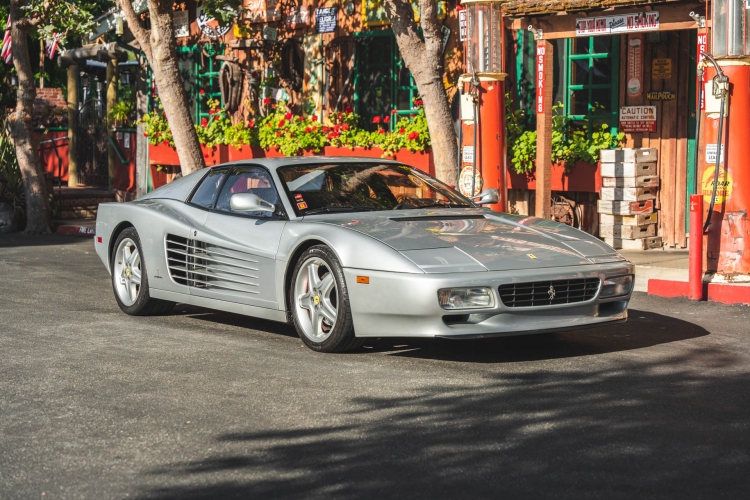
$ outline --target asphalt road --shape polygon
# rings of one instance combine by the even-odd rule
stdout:
[[[0,498],[140,498],[147,499],[262,498],[306,499],[313,498],[747,498],[750,479],[750,308],[652,298],[639,293],[633,299],[628,323],[594,330],[478,341],[376,341],[354,354],[324,355],[307,350],[289,326],[182,306],[167,317],[131,318],[118,311],[107,276],[88,238],[0,236]]]

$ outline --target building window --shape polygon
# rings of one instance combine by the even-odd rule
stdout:
[[[414,113],[412,102],[419,94],[411,74],[400,55],[395,38],[390,30],[357,33],[357,49],[354,98],[355,110],[362,118],[364,127],[373,129],[377,127],[371,123],[374,116],[393,116],[386,128],[393,127],[398,119],[391,114],[395,108],[397,115],[409,115]]]
[[[218,54],[223,54],[225,45],[221,44],[216,48],[208,44],[204,46],[179,46],[176,51],[180,75],[187,95],[189,107],[194,123],[200,123],[202,118],[209,116],[206,102],[207,98],[221,99],[218,76],[221,63],[213,58]],[[152,74],[149,69],[149,77],[151,92],[151,97],[149,105],[150,109],[154,109],[155,100],[158,96],[158,91]],[[200,95],[202,89],[204,94]]]
[[[598,36],[569,39],[565,39],[565,50],[564,81],[566,90],[563,94],[564,111],[574,122],[588,121],[590,135],[592,128],[599,129],[605,123],[616,131],[618,122],[619,54],[620,40],[619,36]]]

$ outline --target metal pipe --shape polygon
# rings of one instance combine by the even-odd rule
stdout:
[[[693,167],[695,172],[694,179],[694,184],[691,191],[695,194],[699,193],[700,189],[700,182],[698,174],[697,176],[698,168],[699,154],[698,154],[700,138],[701,106],[704,97],[703,93],[704,89],[703,80],[703,69],[699,65],[697,73],[697,77],[699,82],[698,99],[698,108],[696,114],[696,122]]]
[[[479,120],[478,115],[479,93],[479,81],[476,72],[474,72],[471,82],[473,89],[473,117],[474,121],[473,126],[474,127],[473,134],[473,159],[472,182],[470,195],[472,198],[475,194],[477,167],[478,147],[478,136]]]
[[[690,198],[689,263],[689,287],[688,294],[690,300],[703,300],[703,285],[702,281],[703,269],[703,241],[702,220],[703,198],[701,194],[692,194]]]
[[[728,91],[728,80],[722,71],[720,67],[713,57],[704,52],[701,54],[712,62],[716,70],[717,74],[714,78],[718,78],[723,82],[727,83],[727,89],[722,91],[720,104],[716,160],[714,172],[714,177],[711,201],[703,228],[705,233],[710,225],[717,192],[719,173],[719,167],[723,156],[724,159],[724,167],[726,171],[726,157],[729,155],[722,155],[723,123],[725,103],[726,95]]]

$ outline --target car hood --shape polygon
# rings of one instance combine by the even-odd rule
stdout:
[[[481,209],[448,209],[444,210],[417,210],[355,213],[305,217],[306,222],[316,222],[344,227],[370,236],[400,252],[426,272],[436,273],[513,270],[590,264],[624,260],[616,251],[595,237],[566,225],[540,218],[518,216]]]

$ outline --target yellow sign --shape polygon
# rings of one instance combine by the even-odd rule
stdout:
[[[733,180],[731,174],[723,168],[719,167],[719,172],[715,204],[722,204],[731,197],[733,189]],[[713,191],[715,167],[710,165],[704,172],[702,178],[702,192],[705,203],[710,204]]]
[[[666,80],[671,79],[672,73],[672,59],[668,58],[657,58],[652,60],[652,79],[662,79]]]

